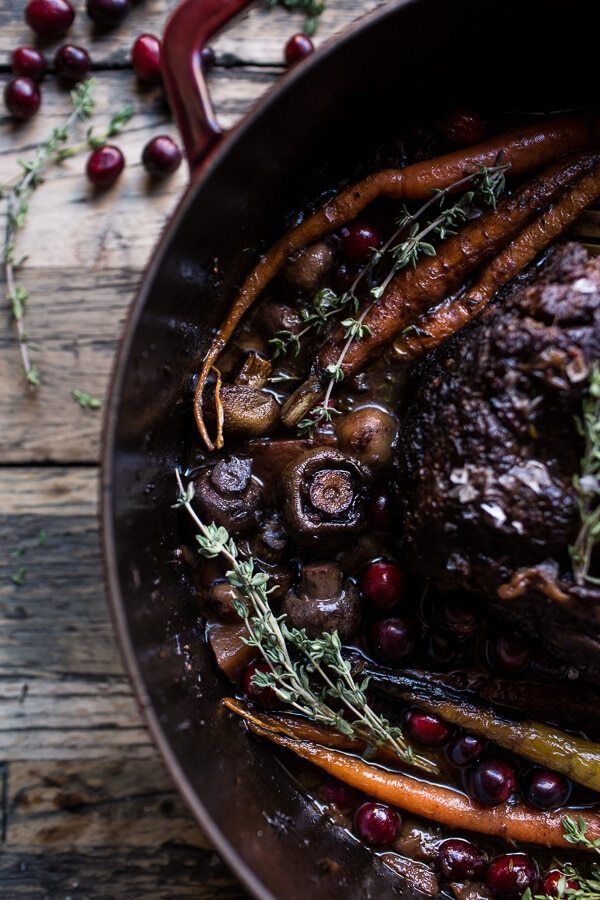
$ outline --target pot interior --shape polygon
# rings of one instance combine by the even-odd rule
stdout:
[[[485,110],[553,110],[591,106],[595,99],[598,14],[586,0],[492,0],[424,0],[391,4],[298,70],[230,136],[196,179],[154,257],[131,316],[117,364],[106,437],[104,483],[105,552],[113,607],[127,659],[155,736],[182,791],[210,837],[251,890],[263,896],[327,898],[343,893],[346,898],[395,896],[408,890],[366,849],[330,822],[301,794],[269,748],[246,736],[238,723],[218,708],[224,689],[205,646],[195,596],[174,553],[183,540],[184,519],[170,507],[175,498],[174,467],[181,464],[194,437],[191,408],[192,376],[213,331],[257,254],[289,225],[286,216],[355,172],[362,155],[400,127],[404,119],[452,104],[473,102]]]

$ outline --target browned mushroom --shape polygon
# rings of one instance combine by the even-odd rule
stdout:
[[[349,581],[344,582],[342,573],[336,562],[306,564],[302,569],[298,588],[288,592],[283,603],[282,610],[296,628],[305,629],[310,636],[317,637],[325,631],[337,631],[343,641],[348,640],[358,629],[361,620],[359,592],[353,582]]]
[[[351,453],[373,472],[378,472],[387,467],[391,462],[393,445],[398,433],[398,424],[395,418],[383,409],[375,406],[365,406],[339,418],[336,423],[335,429],[338,440],[338,445],[341,450]]]
[[[321,447],[306,452],[296,461],[290,464],[283,473],[284,512],[289,528],[299,543],[315,545],[322,541],[331,544],[342,538],[359,530],[363,522],[363,502],[367,481],[366,472],[359,460],[336,449]]]
[[[217,392],[217,402],[221,404],[222,412],[224,433],[249,437],[258,437],[267,433],[278,418],[280,408],[274,396],[264,391],[249,386],[225,384],[220,387]],[[212,421],[216,421],[218,409],[214,405],[208,404],[206,409],[207,418]]]
[[[206,599],[221,621],[227,623],[234,623],[240,621],[240,617],[234,606],[236,601],[243,603],[243,598],[239,591],[235,588],[225,579],[221,579],[212,583],[209,587],[206,593]]]
[[[287,265],[284,269],[283,274],[286,280],[301,290],[307,292],[316,290],[333,264],[333,253],[330,247],[324,242],[317,242],[300,251]]]
[[[208,633],[208,639],[217,664],[225,676],[233,682],[238,681],[248,665],[256,658],[259,652],[256,647],[248,646],[244,641],[250,636],[245,624],[238,624],[228,625],[215,623],[209,626]]]
[[[247,387],[259,390],[265,386],[267,382],[272,369],[270,361],[260,354],[253,350],[247,357],[242,366],[235,380],[235,385]]]
[[[247,531],[257,524],[260,516],[260,504],[262,497],[262,486],[252,475],[252,459],[233,456],[218,461],[213,468],[205,471],[194,481],[195,495],[194,502],[204,520],[224,527],[232,534],[239,534]]]
[[[256,323],[266,337],[270,338],[280,331],[288,331],[294,334],[298,333],[302,327],[302,320],[298,312],[291,307],[282,303],[272,302],[262,303],[257,313]]]
[[[280,513],[272,513],[262,522],[258,531],[253,537],[242,546],[243,550],[248,556],[252,556],[258,569],[266,573],[269,577],[269,584],[271,595],[275,600],[281,598],[289,588],[292,580],[292,574],[289,567],[282,560],[288,545],[288,536]]]

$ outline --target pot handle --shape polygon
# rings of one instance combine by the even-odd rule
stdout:
[[[168,22],[164,34],[161,55],[161,64],[166,92],[174,116],[183,140],[190,168],[192,172],[207,155],[223,134],[217,122],[204,76],[200,53],[209,39],[235,15],[250,4],[253,0],[185,0],[175,11]]]

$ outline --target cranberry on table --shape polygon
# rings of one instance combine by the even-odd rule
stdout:
[[[449,736],[450,731],[447,725],[439,718],[433,714],[427,713],[418,709],[413,709],[408,711],[404,719],[404,731],[408,738],[412,741],[426,747],[433,747],[438,746],[445,742]]]
[[[122,153],[117,147],[110,145],[105,145],[93,151],[88,158],[86,170],[89,179],[97,188],[107,188],[111,186],[116,182],[124,167],[124,158]]]
[[[544,769],[537,769],[529,776],[526,791],[526,799],[529,804],[541,810],[553,810],[565,805],[570,793],[570,786],[567,779],[555,772]]]
[[[578,883],[573,879],[567,879],[561,871],[556,869],[550,871],[545,877],[542,884],[542,890],[545,895],[559,898],[563,897],[566,889],[575,890],[579,887]]]
[[[27,77],[37,81],[42,79],[46,66],[46,62],[44,57],[40,51],[35,48],[26,46],[16,48],[12,53],[11,58],[11,67],[14,75]]]
[[[309,37],[301,33],[292,36],[286,43],[284,51],[285,62],[290,66],[305,58],[314,52],[314,46]]]
[[[372,526],[378,531],[386,531],[390,529],[391,522],[392,503],[388,492],[382,492],[373,497],[368,509],[368,519]]]
[[[216,63],[216,55],[214,49],[210,46],[206,46],[202,48],[200,55],[202,66],[205,71],[208,71],[213,68]]]
[[[89,16],[95,23],[107,27],[111,27],[120,23],[127,15],[131,8],[130,0],[87,0],[86,5],[86,9]]]
[[[382,242],[381,236],[377,229],[366,223],[358,221],[354,221],[341,230],[341,249],[344,256],[348,261],[358,263],[366,263],[370,258],[373,251],[379,248]]]
[[[368,603],[378,610],[387,610],[403,600],[406,595],[407,581],[405,572],[397,564],[384,561],[379,561],[370,564],[364,571],[360,585],[363,596]]]
[[[486,136],[486,126],[480,114],[473,109],[466,107],[460,107],[451,111],[441,118],[438,123],[438,129],[447,142],[457,147],[466,147],[481,142]]]
[[[176,143],[167,135],[159,135],[148,142],[144,148],[142,155],[142,161],[144,166],[150,175],[155,178],[161,178],[169,175],[176,171],[180,164],[182,159],[182,154],[180,149]]]
[[[516,637],[500,635],[488,641],[487,646],[487,655],[489,664],[498,671],[507,674],[515,674],[526,668],[532,656],[527,645]]]
[[[486,884],[495,897],[505,900],[518,900],[527,888],[534,888],[538,877],[537,867],[531,857],[523,853],[510,853],[498,857],[491,862],[486,877]]]
[[[246,670],[242,678],[242,688],[246,697],[257,704],[266,709],[274,708],[279,702],[278,698],[274,690],[269,687],[262,688],[257,686],[253,683],[253,677],[257,672],[268,673],[270,670],[266,660],[260,660],[250,664]]]
[[[457,595],[449,595],[438,600],[435,606],[435,615],[439,625],[461,638],[471,637],[479,629],[481,622],[481,617],[479,609],[475,602],[468,598]]]
[[[91,60],[89,54],[84,48],[75,45],[65,44],[58,49],[54,58],[54,63],[57,74],[64,80],[71,83],[76,83],[86,78],[89,73],[91,66]]]
[[[437,857],[438,865],[443,875],[451,881],[460,882],[471,881],[479,879],[483,876],[486,866],[486,859],[483,853],[470,842],[462,839],[450,839],[443,842],[439,848]]]
[[[354,822],[354,828],[357,835],[367,843],[373,846],[385,846],[393,842],[399,834],[401,826],[401,819],[398,813],[390,807],[384,804],[373,802],[365,802],[360,806],[355,815]]]
[[[53,38],[63,34],[70,28],[75,16],[74,8],[68,0],[29,0],[25,10],[25,18],[28,25],[42,38]]]
[[[135,41],[132,48],[132,65],[137,78],[144,83],[155,83],[161,81],[161,70],[160,66],[161,52],[161,42],[156,36],[146,33],[139,36]]]
[[[464,767],[472,765],[479,759],[485,748],[485,743],[479,737],[466,733],[455,736],[449,743],[446,749],[446,753],[450,762],[459,767]]]
[[[413,654],[419,637],[417,624],[412,620],[406,617],[393,617],[374,622],[371,628],[371,640],[375,654],[384,661],[390,664],[400,664]]]
[[[334,806],[341,810],[346,811],[357,805],[360,795],[351,787],[339,781],[331,781],[326,784],[325,789],[325,800],[328,805]]]
[[[489,759],[478,763],[471,771],[469,781],[471,793],[474,799],[485,805],[495,806],[507,801],[514,791],[516,786],[516,777],[513,768],[507,763],[502,760]]]
[[[4,99],[5,105],[10,115],[19,120],[26,120],[32,117],[38,111],[41,100],[41,94],[37,83],[28,77],[19,76],[8,81],[4,90]]]

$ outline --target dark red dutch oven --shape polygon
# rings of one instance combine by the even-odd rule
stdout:
[[[597,103],[597,4],[586,0],[410,0],[390,3],[289,73],[233,132],[223,136],[215,120],[198,59],[202,44],[249,0],[189,0],[171,18],[164,40],[165,82],[190,160],[191,184],[155,252],[131,312],[117,358],[105,428],[102,500],[104,554],[112,609],[127,666],[153,736],[176,783],[208,838],[255,896],[284,898],[384,898],[411,893],[375,856],[326,819],[307,801],[269,748],[248,737],[218,706],[224,691],[205,646],[194,594],[173,551],[183,540],[183,516],[170,508],[175,496],[173,471],[194,439],[191,410],[192,378],[212,332],[258,253],[286,228],[288,212],[354,172],[362,155],[397,130],[406,116],[457,102],[474,101],[486,108],[555,110]]]

